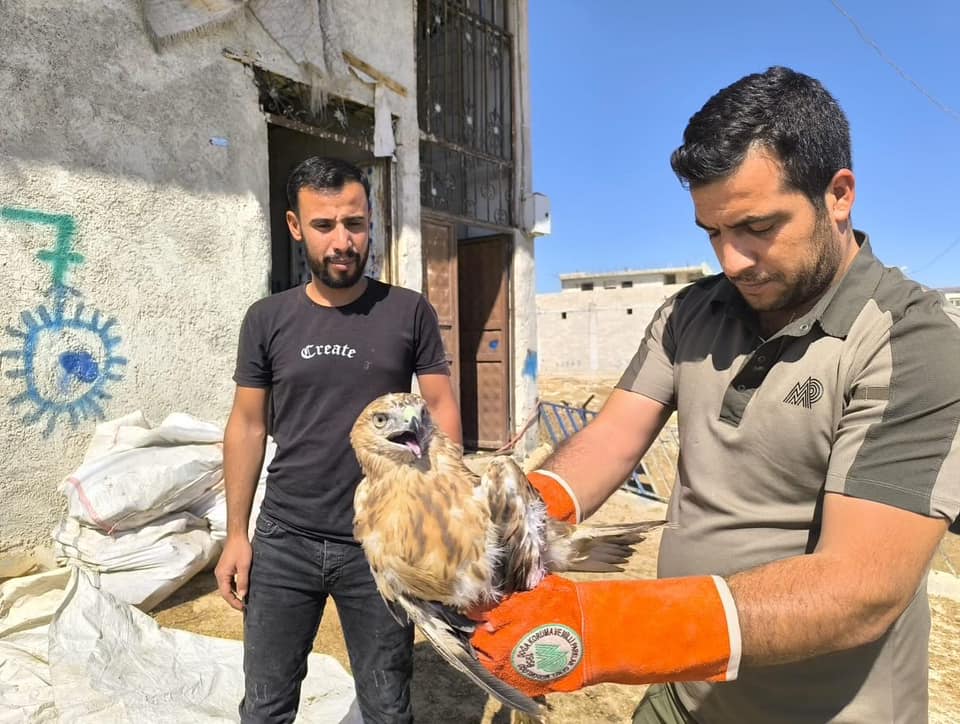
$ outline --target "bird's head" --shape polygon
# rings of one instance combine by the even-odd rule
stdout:
[[[417,395],[409,393],[391,393],[375,399],[361,412],[351,431],[350,439],[359,460],[365,468],[378,459],[386,458],[397,464],[410,463],[426,455],[434,429],[424,400]]]

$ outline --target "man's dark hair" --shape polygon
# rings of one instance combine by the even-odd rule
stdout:
[[[823,208],[825,192],[832,177],[840,168],[852,169],[851,144],[848,120],[836,100],[817,79],[777,65],[762,73],[748,75],[716,93],[690,120],[684,132],[683,144],[671,154],[671,167],[685,186],[695,188],[724,178],[735,172],[751,148],[757,147],[769,150],[784,166],[786,185],[806,195],[818,210]]]
[[[298,193],[303,188],[309,188],[322,192],[339,192],[348,182],[358,182],[363,186],[369,207],[370,201],[370,185],[367,176],[360,168],[342,159],[312,156],[297,165],[290,174],[286,188],[287,199],[290,209],[298,214]]]

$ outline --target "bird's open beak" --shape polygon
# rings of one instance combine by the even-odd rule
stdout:
[[[397,444],[403,445],[413,453],[416,458],[421,458],[423,454],[423,430],[419,414],[410,414],[406,429],[398,433],[389,436],[389,440]]]
[[[413,435],[415,439],[406,443],[408,447],[418,459],[422,456],[423,449],[422,440],[422,428],[419,416],[413,416],[409,422],[408,429]]]

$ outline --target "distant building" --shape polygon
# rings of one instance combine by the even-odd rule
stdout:
[[[952,305],[960,307],[960,287],[947,287],[939,289],[939,290]]]
[[[689,283],[713,273],[706,263],[696,266],[632,270],[602,273],[569,273],[560,275],[561,292],[537,295],[537,319],[540,374],[559,375],[610,377],[619,375],[633,356],[654,313],[667,298]]]
[[[676,267],[657,269],[629,270],[605,273],[592,273],[578,272],[560,275],[561,287],[562,292],[575,291],[583,291],[608,290],[641,286],[662,286],[683,285],[713,273],[705,262],[699,266]]]

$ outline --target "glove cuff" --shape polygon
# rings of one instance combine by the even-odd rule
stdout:
[[[582,519],[582,513],[579,501],[568,483],[555,472],[539,469],[528,474],[528,480],[538,492],[546,505],[548,515],[554,519],[573,524],[579,523]]]
[[[724,617],[726,621],[730,653],[726,670],[722,678],[715,679],[719,681],[732,681],[738,679],[739,669],[742,653],[742,645],[741,632],[738,613],[734,599],[726,580],[719,576],[711,576],[716,586],[717,592],[723,607]]]
[[[582,612],[582,631],[585,659],[584,684],[611,682],[630,684],[684,681],[732,681],[738,677],[741,654],[740,626],[735,603],[726,582],[718,576],[698,576],[650,581],[589,582],[576,584]]]

